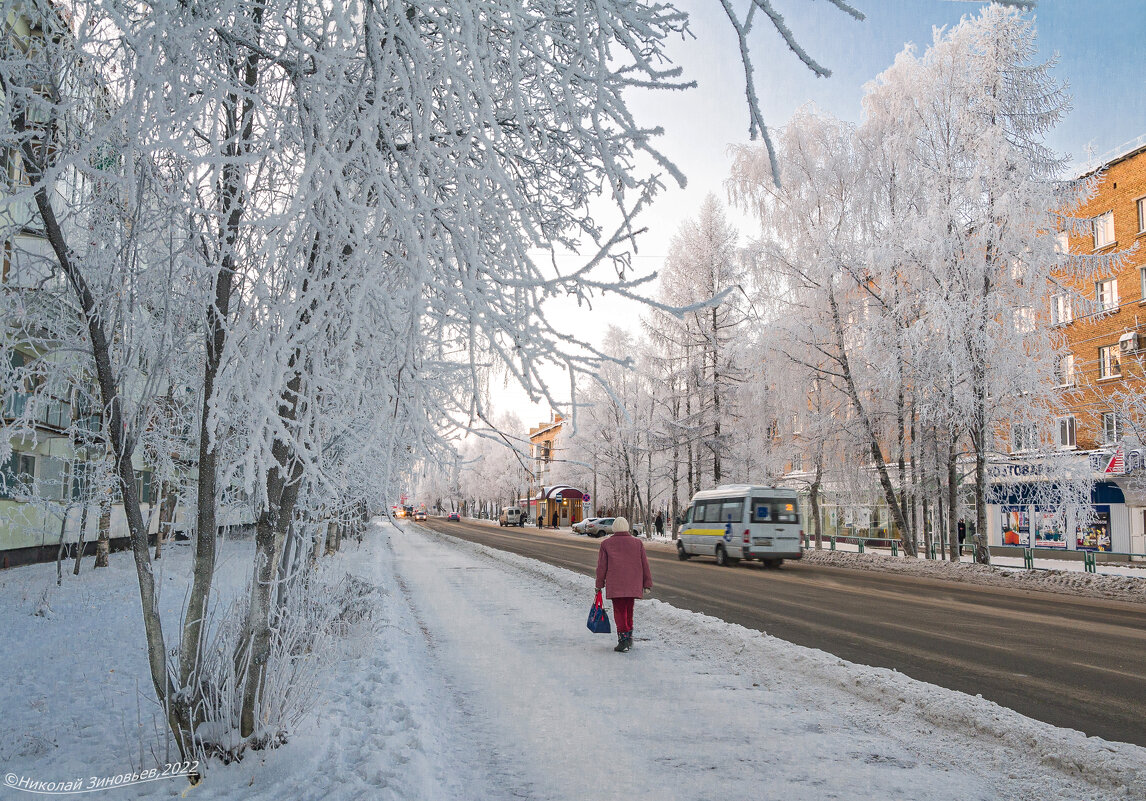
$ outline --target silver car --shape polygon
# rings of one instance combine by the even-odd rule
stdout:
[[[580,535],[587,533],[587,525],[601,518],[591,517],[577,522],[572,525],[571,528],[573,532]]]
[[[593,518],[585,527],[585,533],[591,537],[600,537],[612,535],[612,525],[615,519],[612,516],[607,518]]]

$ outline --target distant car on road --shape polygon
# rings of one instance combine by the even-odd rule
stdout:
[[[422,509],[415,511],[413,520],[418,521],[427,521],[427,512]]]
[[[612,525],[615,519],[612,516],[607,518],[596,518],[590,521],[585,527],[585,533],[590,537],[600,537],[612,535]]]
[[[579,535],[583,535],[587,533],[586,529],[587,525],[601,518],[590,517],[573,524],[571,527],[573,532]]]
[[[447,521],[460,521],[460,515],[456,512],[451,512],[447,517]]]

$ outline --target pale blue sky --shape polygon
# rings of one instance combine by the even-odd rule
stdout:
[[[830,78],[817,78],[797,60],[774,32],[757,21],[753,53],[757,63],[758,94],[769,126],[783,126],[797,107],[811,101],[829,114],[859,122],[864,84],[886,69],[909,41],[922,53],[932,40],[933,26],[951,26],[986,3],[949,0],[851,0],[867,17],[859,23],[822,0],[773,0],[806,50],[833,73]],[[1083,163],[1090,154],[1102,155],[1146,133],[1146,0],[1040,0],[1034,11],[1041,60],[1060,57],[1054,74],[1069,85],[1073,108],[1048,139],[1049,145]],[[672,56],[700,86],[688,92],[648,94],[631,99],[638,118],[663,125],[666,130],[659,147],[687,174],[688,189],[669,191],[653,208],[649,244],[644,255],[652,259],[663,257],[664,248],[683,218],[690,215],[709,191],[724,197],[722,186],[730,163],[725,151],[728,144],[748,141],[742,72],[734,36],[717,0],[682,0],[677,4],[689,12],[696,39],[673,45]]]

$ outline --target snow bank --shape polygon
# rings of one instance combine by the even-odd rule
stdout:
[[[876,553],[860,553],[824,550],[806,550],[803,559],[811,563],[846,568],[911,574],[952,581],[994,586],[1045,591],[1142,603],[1146,603],[1146,578],[1129,575],[1092,574],[1077,570],[1043,568],[1032,570],[995,565],[986,566],[967,562],[954,563],[938,560],[898,558]]]

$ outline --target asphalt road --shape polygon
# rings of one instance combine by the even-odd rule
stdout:
[[[924,578],[786,562],[778,571],[755,563],[723,568],[703,557],[680,563],[674,551],[652,544],[648,549],[655,585],[655,598],[867,665],[892,668],[922,681],[984,697],[1036,719],[1106,739],[1146,746],[1146,605],[1029,591],[986,587]],[[423,526],[592,576],[599,542],[562,531],[507,528],[433,518]]]

